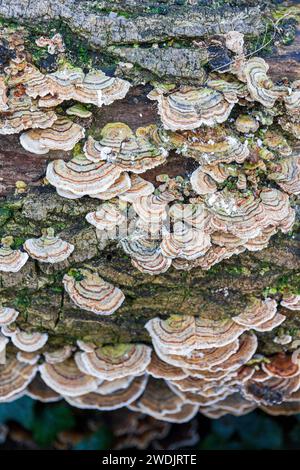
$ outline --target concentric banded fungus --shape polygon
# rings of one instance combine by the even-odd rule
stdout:
[[[124,171],[130,171],[134,173],[142,173],[165,162],[168,152],[163,148],[159,148],[151,143],[147,135],[147,128],[138,128],[135,135],[126,124],[119,122],[107,124],[101,131],[101,140],[98,142],[91,137],[88,138],[85,144],[84,149],[85,154],[88,159],[94,162],[98,162],[102,160],[112,163],[118,166]]]
[[[174,196],[170,193],[166,191],[158,195],[142,196],[134,199],[133,203],[133,207],[135,211],[144,222],[149,223],[159,223],[167,218],[167,211],[166,211],[168,203],[174,200]]]
[[[153,377],[158,379],[173,380],[179,380],[185,378],[188,374],[179,367],[174,366],[169,363],[162,360],[153,351],[151,361],[147,368],[147,372]]]
[[[102,230],[110,230],[121,224],[126,220],[126,216],[122,213],[118,206],[111,203],[105,203],[95,212],[91,212],[86,215],[86,220],[91,224],[97,228],[95,229]]]
[[[272,377],[285,378],[291,378],[297,376],[299,376],[300,372],[300,363],[298,359],[296,363],[293,361],[293,357],[288,355],[284,353],[278,353],[277,355],[273,356],[269,362],[265,364],[262,364],[262,368],[264,372],[265,372]]]
[[[240,336],[246,329],[234,322],[230,319],[218,320],[207,319],[189,316],[172,315],[166,321],[159,318],[155,318],[148,321],[145,326],[151,336],[155,349],[157,346],[157,352],[160,351],[164,354],[187,355],[196,349],[218,348],[230,344]]]
[[[11,248],[13,241],[12,237],[6,237],[2,239],[0,245],[0,271],[7,272],[17,272],[24,266],[28,259],[28,255],[20,250],[18,249],[15,250]]]
[[[177,257],[189,260],[195,259],[205,254],[211,245],[210,236],[203,231],[192,228],[181,222],[175,222],[173,229],[173,233],[168,234],[163,237],[163,240],[160,246],[163,255],[170,258],[175,258]]]
[[[70,196],[74,195],[77,197],[81,197],[85,195],[98,195],[100,192],[105,191],[110,188],[121,175],[122,170],[114,165],[102,162],[98,163],[93,163],[86,159],[86,157],[81,154],[74,156],[70,161],[56,160],[48,164],[46,175],[47,179],[52,185],[56,187],[57,191],[61,191],[65,197],[65,193],[70,193]]]
[[[8,357],[6,361],[5,365],[0,365],[0,400],[4,401],[9,399],[20,392],[22,392],[33,379],[37,371],[37,366],[28,364],[22,363],[18,361],[12,357]]]
[[[268,178],[275,181],[278,185],[284,191],[289,194],[300,194],[300,157],[295,156],[290,158],[286,158],[275,163],[270,163],[270,173],[268,173]]]
[[[62,362],[71,357],[72,354],[74,349],[73,347],[69,345],[65,345],[65,346],[61,348],[51,352],[48,351],[44,352],[44,356],[47,363],[52,364],[54,364]]]
[[[101,192],[97,194],[91,194],[88,196],[102,200],[107,200],[117,197],[115,196],[120,196],[124,194],[131,189],[131,180],[128,174],[129,173],[122,173],[120,177],[117,179],[115,181],[106,191]]]
[[[232,320],[241,325],[250,329],[254,329],[264,323],[273,319],[277,312],[277,302],[273,299],[268,298],[263,301],[256,299],[254,301],[250,306],[246,308],[244,312],[239,315],[232,318]]]
[[[128,388],[131,383],[134,379],[136,377],[132,376],[127,376],[119,379],[115,379],[111,381],[105,380],[99,385],[97,389],[97,393],[101,395],[107,395],[115,392],[116,391]]]
[[[142,344],[117,344],[119,345],[101,347],[90,353],[81,353],[81,360],[89,374],[101,379],[110,381],[132,375],[134,376],[142,374],[146,370],[151,358],[151,348]]]
[[[12,308],[4,307],[0,307],[0,327],[4,326],[9,325],[14,322],[17,318],[19,314],[20,313],[16,310]]]
[[[35,400],[45,403],[49,403],[56,402],[62,399],[61,395],[56,392],[46,385],[38,374],[34,379],[28,386],[26,390],[26,395]]]
[[[290,310],[300,310],[300,295],[291,295],[289,296],[284,296],[282,302],[281,300],[281,305],[286,308]]]
[[[85,130],[79,125],[66,118],[58,118],[52,126],[46,129],[37,129],[28,131],[22,134],[20,138],[20,142],[24,149],[30,152],[38,154],[45,154],[49,152],[49,150],[61,150],[65,151],[72,150],[75,145],[85,136]]]
[[[202,195],[213,193],[217,191],[217,186],[215,182],[211,177],[211,176],[207,174],[203,171],[201,167],[198,168],[198,169],[193,172],[190,180],[191,182],[192,188],[197,194]]]
[[[134,174],[130,176],[131,183],[131,187],[127,191],[120,195],[120,199],[124,201],[131,202],[131,203],[137,198],[144,196],[148,196],[154,192],[154,187],[152,183],[145,180],[139,176]]]
[[[267,108],[271,108],[274,106],[275,102],[283,93],[277,90],[272,82],[268,77],[267,74],[269,67],[267,63],[262,58],[254,57],[249,59],[245,64],[243,72],[247,82],[247,86],[250,94],[252,98],[260,103]]]
[[[17,352],[17,356],[16,356],[19,362],[24,362],[24,363],[32,365],[37,364],[40,358],[40,354],[39,354],[35,352],[25,352],[20,350],[20,351]]]
[[[127,388],[118,390],[110,394],[104,395],[97,393],[98,392],[90,393],[80,396],[74,397],[65,397],[68,403],[78,408],[86,409],[109,410],[118,409],[129,405],[137,399],[138,399],[145,389],[147,382],[147,376],[145,375],[140,377],[136,377]]]
[[[235,162],[242,163],[249,155],[249,149],[247,139],[243,144],[236,136],[229,134],[228,136],[228,131],[222,127],[217,127],[209,130],[199,129],[193,132],[175,133],[169,133],[169,139],[172,146],[176,148],[178,152],[182,153],[184,156],[193,158],[198,161],[203,165],[206,165],[214,163],[226,163]]]
[[[8,101],[7,96],[7,88],[3,77],[0,76],[0,111],[2,112],[7,110],[8,109],[7,102]]]
[[[299,80],[296,81],[291,84],[292,91],[291,89],[291,93],[284,97],[284,100],[287,112],[291,115],[294,116],[300,115],[300,84]]]
[[[253,334],[246,334],[241,337],[238,351],[230,356],[228,359],[211,368],[211,371],[225,371],[230,372],[235,371],[248,362],[252,358],[256,351],[258,342],[257,337]]]
[[[31,258],[33,258],[41,262],[50,263],[58,263],[63,261],[68,258],[74,249],[74,245],[67,242],[54,235],[54,229],[45,229],[43,233],[42,237],[29,239],[25,241],[24,246],[25,249]]]
[[[130,237],[121,239],[120,242],[124,251],[132,257],[132,265],[140,271],[152,275],[156,275],[167,271],[171,265],[172,261],[171,258],[167,258],[162,254],[157,241],[147,237],[146,235],[141,234],[140,237],[131,239]]]
[[[179,129],[185,130],[194,129],[202,125],[213,126],[218,123],[221,123],[227,120],[235,103],[229,103],[224,97],[222,93],[207,87],[198,88],[184,87],[180,91],[176,91],[165,96],[161,90],[154,90],[147,95],[149,99],[158,101],[158,111],[162,120],[163,126],[167,129],[175,131]]]
[[[236,128],[239,132],[248,134],[249,133],[255,133],[259,127],[259,122],[253,117],[249,115],[239,115],[236,120],[235,122],[235,126]]]
[[[76,278],[71,275],[66,274],[63,279],[64,286],[72,301],[79,307],[85,310],[87,310],[100,315],[110,315],[116,311],[122,304],[125,298],[121,290],[107,282],[104,281],[101,277],[86,270],[80,270],[79,275],[83,278],[80,280],[76,280]]]
[[[29,333],[25,331],[21,331],[17,329],[11,336],[11,341],[16,347],[22,351],[29,352],[33,352],[38,350],[42,348],[46,343],[48,339],[48,335],[45,333],[41,333],[37,332]]]
[[[73,359],[69,359],[63,362],[55,364],[51,364],[43,363],[39,368],[42,380],[52,389],[63,396],[71,396],[73,397],[89,393],[96,390],[98,385],[98,382],[95,377],[85,374],[79,370],[74,360]]]

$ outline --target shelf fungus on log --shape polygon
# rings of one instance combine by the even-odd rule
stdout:
[[[35,376],[37,372],[37,365],[31,365],[20,362],[12,356],[7,358],[5,365],[0,365],[0,402],[13,399],[16,395],[25,390],[27,386],[32,380]]]
[[[13,308],[5,307],[0,307],[0,327],[12,324],[17,318],[19,314],[19,312]]]
[[[98,275],[86,270],[82,269],[77,271],[74,275],[66,274],[63,279],[63,283],[66,291],[69,295],[74,304],[83,309],[100,315],[111,315],[119,308],[125,299],[124,295],[120,289],[105,281]]]
[[[75,145],[85,136],[85,131],[83,127],[66,118],[58,118],[52,126],[45,129],[36,129],[25,132],[20,136],[20,142],[24,149],[32,153],[41,154],[45,154],[52,150],[58,150],[67,151],[72,150]]]
[[[59,159],[49,163],[46,174],[47,179],[57,190],[58,194],[68,198],[73,198],[82,197],[86,195],[96,195],[109,189],[116,181],[120,177],[122,170],[115,165],[103,162],[93,163],[87,159],[83,154],[78,154],[67,162]]]
[[[52,389],[56,392],[64,396],[70,396],[74,397],[88,393],[96,390],[99,381],[94,377],[82,372],[78,367],[73,358],[71,358],[56,364],[51,364],[45,363],[39,366],[39,370],[43,381]]]
[[[120,379],[127,376],[135,376],[140,375],[145,372],[151,358],[151,347],[141,344],[118,344],[113,346],[107,346],[95,349],[94,351],[90,353],[86,352],[80,353],[80,359],[88,373],[100,379],[109,381],[111,380]]]
[[[225,96],[221,93],[208,87],[195,88],[189,87],[182,87],[179,91],[171,92],[165,96],[162,89],[154,89],[148,94],[148,98],[158,102],[158,112],[161,118],[164,128],[174,131],[179,130],[189,130],[198,128],[202,125],[213,126],[216,124],[225,122],[228,118],[235,103],[227,101]]]
[[[94,392],[75,397],[67,396],[65,398],[68,403],[78,408],[85,409],[108,410],[113,410],[128,406],[137,399],[138,399],[145,389],[148,378],[146,374],[140,377],[137,377],[131,382],[127,388],[121,388],[111,393],[105,394],[98,393],[98,389]]]
[[[19,249],[14,249],[10,247],[13,243],[13,238],[9,236],[1,239],[0,248],[0,272],[11,272],[15,273],[21,270],[22,267],[24,266],[28,259],[28,253],[23,252]]]
[[[45,384],[45,382],[41,379],[40,375],[36,375],[36,376],[26,389],[26,395],[35,400],[37,400],[43,403],[51,403],[59,401],[63,398],[61,395],[53,390]]]
[[[300,295],[293,294],[295,295],[284,295],[282,300],[281,303],[282,306],[290,310],[300,310]]]
[[[18,361],[28,364],[32,365],[37,364],[40,359],[40,354],[37,352],[28,352],[20,350],[17,353],[16,358],[17,356]]]
[[[39,262],[50,263],[52,264],[62,262],[70,256],[74,249],[74,245],[67,242],[54,235],[54,230],[50,228],[43,231],[43,235],[39,238],[34,238],[26,240],[23,246],[26,251],[30,257],[39,261]]]
[[[126,215],[124,215],[118,206],[112,203],[103,203],[100,207],[96,212],[91,212],[86,215],[86,219],[91,225],[95,226],[97,230],[109,230],[113,229],[121,224],[126,221]]]
[[[71,357],[73,353],[75,348],[70,345],[66,345],[61,348],[57,349],[53,351],[46,351],[42,354],[44,354],[45,361],[50,364],[54,364],[58,363],[63,362]]]
[[[96,141],[92,136],[88,137],[84,147],[84,151],[87,158],[93,162],[106,161],[114,164],[120,167],[124,171],[128,171],[139,174],[162,164],[166,161],[168,154],[167,150],[162,147],[160,148],[151,143],[148,134],[152,128],[138,128],[135,133],[126,124],[119,122],[113,123],[109,123],[102,129],[100,141]]]
[[[22,351],[27,352],[34,352],[42,348],[47,343],[48,339],[48,334],[36,332],[30,333],[26,331],[22,331],[17,328],[15,332],[11,336],[11,341],[16,347]]]

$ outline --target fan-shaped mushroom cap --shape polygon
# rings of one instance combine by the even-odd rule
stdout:
[[[135,403],[132,404],[133,408],[152,416],[157,419],[166,414],[172,414],[180,411],[184,403],[182,398],[179,394],[175,394],[164,380],[154,378],[150,377],[148,381],[147,386],[144,392]]]
[[[187,355],[196,349],[216,348],[228,345],[238,338],[246,329],[229,319],[220,320],[216,320],[187,316],[172,315],[166,321],[159,318],[154,318],[148,321],[145,326],[151,336],[154,346],[158,348],[156,352],[160,351],[164,354]]]
[[[14,322],[17,318],[19,314],[20,313],[16,310],[12,308],[4,307],[0,307],[0,327],[4,326],[9,325]]]
[[[12,237],[6,237],[2,239],[0,245],[0,271],[7,272],[17,272],[24,266],[28,259],[28,254],[23,252],[19,250],[13,250],[11,247],[13,241]]]
[[[66,114],[69,115],[73,115],[79,117],[83,119],[88,118],[92,116],[92,112],[90,111],[82,105],[78,103],[77,103],[66,110]]]
[[[9,341],[9,339],[0,333],[0,364],[5,364],[6,362],[6,347]]]
[[[202,349],[200,350],[195,349],[187,355],[171,354],[165,354],[154,342],[154,345],[157,355],[164,361],[168,364],[181,368],[188,371],[188,373],[191,373],[191,370],[205,370],[217,365],[227,360],[231,356],[238,351],[239,347],[239,340],[235,340],[232,342],[225,346],[217,348]]]
[[[202,408],[201,411],[204,415],[210,418],[215,419],[228,414],[236,416],[242,416],[251,412],[256,408],[256,405],[242,397],[239,393],[235,393],[228,396],[224,399],[212,406],[213,407]]]
[[[166,211],[168,203],[174,200],[174,196],[170,193],[166,191],[158,195],[154,195],[142,196],[134,199],[133,203],[133,207],[135,211],[144,222],[149,223],[159,223],[167,218],[167,211]]]
[[[114,346],[105,346],[97,349],[90,353],[80,353],[81,360],[88,373],[103,380],[114,380],[133,375],[139,375],[145,371],[151,359],[151,348],[142,344],[118,344]]]
[[[153,352],[152,354],[151,361],[147,367],[147,372],[153,377],[159,379],[172,380],[176,381],[187,377],[187,372],[184,371],[179,367],[174,366],[167,362],[166,362],[159,358],[157,354]]]
[[[246,334],[241,337],[238,351],[233,354],[227,359],[215,366],[211,367],[211,371],[226,371],[230,372],[234,371],[238,369],[245,364],[252,358],[256,351],[258,343],[257,338],[254,334]]]
[[[238,31],[230,31],[225,34],[225,40],[226,46],[228,49],[236,54],[241,55],[243,54],[244,40],[244,34]]]
[[[247,140],[243,144],[235,135],[228,135],[228,133],[223,127],[214,129],[211,129],[208,133],[207,130],[200,129],[190,132],[178,133],[170,133],[169,140],[174,147],[185,156],[193,158],[198,161],[203,165],[222,163],[236,162],[241,163],[249,156],[249,150]]]
[[[294,402],[288,402],[277,404],[265,406],[264,405],[260,406],[260,410],[261,409],[268,414],[272,416],[291,416],[300,413],[300,401],[296,401]]]
[[[270,163],[270,173],[268,173],[268,178],[275,181],[281,189],[287,193],[296,195],[300,194],[300,157],[295,156],[290,158],[286,158],[275,163]]]
[[[40,358],[40,354],[39,354],[35,352],[26,352],[19,350],[21,351],[18,351],[16,356],[18,360],[19,361],[28,364],[32,365],[37,364]]]
[[[61,191],[66,191],[80,197],[87,195],[98,195],[100,192],[105,191],[110,188],[115,181],[120,177],[122,170],[114,165],[105,162],[93,163],[80,154],[76,156],[69,161],[57,160],[49,163],[46,174],[47,180],[54,186]]]
[[[131,180],[128,174],[129,173],[122,173],[120,177],[106,190],[97,194],[91,194],[89,195],[90,197],[102,200],[108,200],[124,194],[131,189]]]
[[[66,118],[58,118],[52,125],[52,126],[46,129],[36,129],[25,132],[21,135],[20,140],[21,145],[28,151],[33,153],[42,154],[48,153],[49,150],[60,150],[67,151],[72,150],[75,145],[85,136],[85,130],[79,125]]]
[[[181,411],[179,411],[175,413],[167,413],[162,416],[160,416],[156,418],[170,423],[184,423],[188,422],[193,419],[198,412],[199,406],[197,405],[188,404],[184,404],[180,410]]]
[[[98,143],[92,136],[88,138],[85,144],[84,149],[85,154],[88,159],[94,162],[105,160],[118,166],[124,171],[130,171],[134,173],[142,173],[165,162],[168,153],[164,148],[155,146],[150,141],[148,135],[148,128],[138,128],[135,135],[126,124],[119,122],[107,124],[102,130],[101,135],[101,139]]]
[[[43,363],[39,368],[42,380],[52,389],[63,396],[71,396],[73,397],[89,393],[96,390],[98,385],[97,379],[80,371],[75,363],[74,359],[70,358],[60,363],[54,364]]]
[[[95,212],[91,212],[86,215],[86,220],[91,224],[97,228],[95,229],[102,230],[110,230],[122,224],[126,220],[126,216],[122,213],[120,209],[117,205],[110,203],[105,203]]]
[[[0,366],[0,400],[5,401],[24,390],[34,377],[37,371],[37,366],[33,365],[26,364],[19,361],[13,357],[8,357],[5,364]]]
[[[287,116],[280,116],[282,117],[278,118],[278,122],[282,128],[284,130],[290,134],[292,134],[296,139],[300,139],[300,121],[292,121],[290,117],[289,119]]]
[[[195,259],[205,254],[211,246],[210,236],[202,230],[199,230],[192,228],[181,222],[176,222],[173,228],[173,232],[163,236],[162,242],[160,246],[163,255],[167,257],[174,258],[178,257],[190,260]]]
[[[247,94],[247,87],[242,83],[238,81],[229,81],[221,79],[209,79],[207,82],[207,86],[217,91],[221,92],[226,100],[230,103],[238,103],[240,97],[245,97]]]
[[[96,392],[70,398],[70,396],[65,397],[66,401],[77,408],[87,409],[110,410],[118,409],[131,404],[134,400],[138,399],[145,389],[148,377],[145,375],[140,377],[136,377],[127,388],[118,390],[110,394],[102,395]]]
[[[217,186],[215,182],[211,177],[211,176],[207,174],[203,171],[201,167],[197,169],[192,173],[190,181],[191,181],[192,188],[197,194],[202,195],[213,193],[217,191]]]
[[[236,128],[239,132],[248,134],[249,133],[255,133],[259,127],[259,122],[253,117],[249,115],[245,114],[240,114],[237,118],[235,122],[235,126]]]
[[[14,345],[19,349],[26,352],[34,352],[42,348],[46,343],[48,339],[48,334],[44,333],[35,332],[31,333],[17,329],[11,336],[11,340]]]
[[[174,203],[170,208],[169,212],[169,216],[173,219],[176,224],[177,221],[184,222],[199,230],[208,230],[209,227],[210,215],[203,204],[199,203],[195,204],[182,204]]]
[[[132,376],[127,376],[120,378],[116,379],[109,381],[110,380],[105,380],[99,385],[97,389],[97,393],[101,395],[107,395],[115,392],[119,390],[128,388],[131,383],[134,379],[136,377]]]
[[[299,80],[298,80],[293,83],[292,84],[292,89],[290,93],[286,96],[284,96],[284,100],[286,109],[289,114],[293,116],[298,115],[300,114],[300,84]]]
[[[158,109],[164,128],[175,131],[179,129],[185,130],[194,129],[202,125],[213,126],[218,123],[225,122],[229,116],[234,104],[227,102],[222,93],[207,87],[198,88],[184,87],[180,91],[176,91],[165,96],[159,91],[154,90],[147,95],[149,99],[158,101]]]
[[[47,351],[43,353],[46,361],[47,363],[52,364],[60,363],[71,357],[72,353],[73,353],[74,349],[71,345],[66,345],[61,348],[50,352]]]
[[[80,270],[80,273],[83,277],[83,279],[78,281],[72,276],[65,274],[63,281],[64,286],[72,301],[79,307],[85,310],[87,310],[100,315],[109,315],[115,312],[121,305],[125,299],[124,295],[120,289],[105,281],[101,277],[86,270]]]
[[[0,120],[0,134],[5,135],[16,134],[28,129],[45,129],[52,126],[57,119],[57,116],[53,110],[42,110],[37,107],[28,96],[24,95],[21,97],[15,97],[10,95],[8,100],[9,108],[6,112],[2,112]]]
[[[7,96],[7,88],[4,79],[4,77],[0,76],[0,111],[2,112],[7,110],[8,109],[7,102],[8,101]]]
[[[35,259],[41,262],[52,263],[58,263],[63,261],[68,258],[74,249],[74,245],[67,242],[54,235],[54,231],[51,229],[46,229],[43,234],[40,238],[34,238],[26,240],[24,244],[24,247],[30,257]]]
[[[134,174],[133,173],[130,177],[131,183],[131,187],[125,192],[120,195],[120,199],[124,201],[131,202],[131,203],[137,198],[144,196],[148,196],[154,192],[154,187],[152,183],[145,180],[138,175]]]
[[[289,379],[282,378],[270,377],[266,380],[260,382],[252,380],[245,382],[241,390],[242,395],[247,399],[258,404],[263,405],[273,405],[282,403],[284,399],[299,388],[299,376]]]
[[[300,295],[294,295],[296,294],[288,296],[283,296],[281,303],[282,306],[290,310],[300,310]]]
[[[61,395],[56,392],[46,385],[41,378],[39,374],[34,379],[28,386],[26,390],[26,395],[35,400],[45,403],[49,403],[56,402],[62,399]]]
[[[275,189],[266,188],[261,191],[260,196],[264,209],[266,216],[267,221],[265,225],[272,225],[279,228],[283,233],[287,233],[290,230],[294,223],[295,217],[295,212],[290,206],[289,202],[289,198],[287,194]]]
[[[256,326],[255,329],[256,331],[260,332],[264,332],[271,331],[276,328],[283,323],[286,318],[285,316],[279,313],[276,313],[273,318]]]
[[[300,364],[299,359],[297,362],[293,362],[292,356],[290,356],[284,353],[278,353],[272,357],[268,363],[262,363],[262,370],[272,377],[285,378],[291,378],[296,376],[300,374]]]
[[[268,298],[262,302],[260,299],[256,299],[246,308],[244,312],[232,318],[235,322],[250,329],[255,329],[255,327],[260,325],[272,319],[276,315],[277,309],[277,302],[273,299]]]
[[[273,82],[268,78],[267,74],[269,67],[267,63],[262,58],[254,57],[247,60],[244,67],[243,74],[244,74],[249,92],[252,98],[260,103],[267,108],[271,108],[274,106],[275,102],[282,94],[275,88]]]

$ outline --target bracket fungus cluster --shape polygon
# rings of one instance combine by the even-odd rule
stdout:
[[[295,221],[294,196],[300,194],[300,158],[296,140],[300,138],[300,83],[274,84],[268,75],[268,65],[262,58],[245,56],[243,34],[232,31],[225,36],[226,46],[234,55],[226,73],[214,69],[200,85],[155,83],[148,96],[150,106],[157,110],[157,122],[135,128],[114,119],[98,130],[92,116],[95,111],[125,97],[131,85],[121,78],[108,76],[100,70],[83,71],[62,61],[57,71],[45,74],[30,62],[21,37],[8,34],[10,47],[14,51],[0,75],[0,135],[20,134],[20,143],[27,152],[38,155],[50,154],[44,183],[55,189],[63,211],[65,202],[71,203],[76,224],[86,225],[99,244],[102,237],[113,240],[130,258],[133,266],[146,276],[140,276],[145,285],[148,275],[157,276],[173,268],[187,271],[193,268],[207,270],[223,260],[246,251],[255,252],[267,247],[271,237],[280,231],[285,234],[291,230]],[[269,357],[260,354],[260,338],[284,324],[290,311],[300,310],[299,294],[254,299],[241,313],[219,318],[212,316],[175,315],[152,318],[147,321],[148,343],[95,344],[79,335],[75,344],[64,344],[54,350],[46,328],[25,330],[26,322],[16,309],[4,299],[0,307],[0,403],[26,395],[46,403],[63,399],[73,406],[82,409],[113,410],[125,407],[161,421],[180,423],[188,422],[199,412],[210,418],[217,418],[226,414],[243,415],[258,407],[271,414],[288,414],[300,412],[300,364],[297,352],[286,349]],[[87,323],[122,318],[116,312],[122,306],[130,310],[121,289],[107,281],[96,261],[87,266],[76,262],[76,243],[66,231],[57,234],[47,221],[47,228],[35,233],[18,243],[7,232],[0,242],[0,273],[18,273],[28,261],[44,272],[46,262],[63,285],[62,302],[78,314],[82,310]],[[40,38],[35,45],[64,55],[65,47],[61,35]],[[162,173],[172,160],[180,161],[180,175]],[[278,335],[277,345],[290,344],[290,334]],[[78,213],[75,205],[82,202]]]

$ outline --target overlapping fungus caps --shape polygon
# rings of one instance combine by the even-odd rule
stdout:
[[[149,99],[158,101],[158,111],[165,129],[169,129],[174,131],[179,130],[187,130],[194,129],[202,125],[213,126],[219,123],[225,122],[229,116],[234,104],[227,101],[222,93],[207,87],[196,88],[190,87],[182,87],[179,91],[175,91],[165,96],[161,90],[154,90],[147,95]]]
[[[300,295],[293,294],[288,296],[284,295],[282,300],[281,303],[282,306],[290,310],[300,310]]]
[[[84,128],[68,119],[63,117],[57,119],[52,126],[45,129],[36,129],[27,131],[20,136],[20,143],[27,151],[38,154],[45,154],[52,150],[60,150],[67,151],[72,150],[75,145],[84,137],[85,133]]]
[[[103,162],[93,163],[87,159],[83,154],[76,154],[70,161],[66,162],[63,160],[55,160],[48,165],[46,175],[47,179],[52,185],[56,187],[58,193],[63,195],[65,197],[81,197],[85,195],[96,195],[110,188],[119,177],[120,177],[122,170],[115,165]]]
[[[24,266],[28,259],[28,254],[23,252],[18,249],[12,249],[11,246],[13,243],[13,237],[5,237],[1,239],[0,246],[0,272],[11,272],[16,273]]]
[[[20,362],[15,358],[13,356],[9,356],[6,361],[7,362],[3,365],[0,364],[0,401],[4,401],[11,398],[15,395],[23,391],[35,376],[37,371],[37,366],[35,365],[25,364],[24,362]]]
[[[11,334],[11,341],[16,347],[22,351],[29,352],[33,352],[38,350],[42,348],[46,343],[48,339],[48,334],[44,333],[35,332],[31,333],[25,331],[21,331],[17,328],[14,333]]]
[[[151,348],[142,344],[118,344],[111,346],[106,346],[96,349],[90,353],[86,352],[80,353],[81,361],[88,373],[103,380],[107,380],[109,381],[122,378],[130,375],[136,376],[142,374],[146,370],[151,358]]]
[[[238,338],[246,329],[229,319],[220,320],[204,319],[198,317],[188,316],[172,315],[167,320],[163,320],[157,317],[148,321],[145,326],[151,336],[156,352],[160,351],[164,354],[184,355],[188,355],[196,349],[216,348],[228,345]]]
[[[34,238],[26,240],[24,244],[24,249],[26,250],[30,257],[35,259],[41,262],[50,263],[58,263],[63,261],[68,258],[74,249],[74,245],[67,242],[54,235],[54,230],[50,228],[43,231],[43,235],[39,238]]]
[[[98,389],[94,392],[75,397],[73,396],[66,396],[66,401],[77,408],[86,409],[109,410],[118,409],[129,405],[141,395],[145,389],[148,379],[147,375],[142,375],[144,376],[134,378],[127,388],[121,388],[111,393],[105,394],[98,393]]]
[[[26,390],[26,395],[33,399],[37,400],[44,403],[49,403],[56,402],[62,399],[61,395],[56,392],[46,385],[41,378],[40,375],[36,375],[36,376],[33,380],[28,386]]]
[[[4,77],[0,76],[0,111],[2,112],[7,110],[8,109],[7,102],[8,101],[7,94],[7,88],[5,82]]]
[[[48,351],[44,352],[44,356],[47,363],[52,364],[54,364],[62,362],[69,358],[72,354],[74,349],[71,345],[66,345],[61,348],[53,351]]]
[[[210,237],[205,231],[192,228],[182,222],[176,222],[173,227],[173,232],[163,236],[163,240],[160,246],[163,255],[170,258],[175,258],[177,257],[192,260],[197,258],[205,254],[211,246]]]
[[[134,174],[133,173],[130,177],[131,184],[130,188],[120,195],[119,198],[124,201],[132,203],[137,197],[148,196],[154,192],[154,187],[152,183],[145,180],[138,175]]]
[[[73,358],[71,358],[59,363],[53,364],[44,363],[38,367],[43,381],[52,389],[63,396],[71,396],[73,397],[89,393],[96,390],[98,385],[98,382],[96,378],[86,374],[79,370]]]
[[[242,163],[249,155],[249,151],[247,141],[243,143],[234,135],[225,128],[221,126],[216,126],[218,127],[207,129],[199,129],[192,131],[168,133],[170,143],[181,153],[185,156],[193,158],[198,161],[203,165],[214,163],[228,163],[235,162]]]
[[[252,98],[260,103],[267,108],[272,108],[279,97],[282,96],[282,92],[275,87],[272,81],[268,78],[267,74],[269,67],[267,63],[262,58],[254,57],[247,60],[244,66],[243,73],[244,74],[249,92]]]
[[[291,84],[291,89],[290,94],[284,97],[285,106],[287,111],[291,116],[295,117],[295,116],[299,117],[300,113],[300,81],[298,80]]]
[[[9,325],[14,322],[17,318],[19,314],[20,313],[16,310],[12,308],[6,307],[0,307],[0,327],[4,326]]]
[[[86,215],[86,220],[95,227],[99,230],[109,230],[123,223],[126,219],[126,217],[121,211],[117,205],[110,203],[105,203],[95,212],[91,212]]]
[[[87,270],[81,269],[73,275],[65,274],[63,281],[64,286],[72,301],[79,307],[85,310],[101,315],[110,315],[116,311],[121,305],[125,299],[124,295],[120,289],[105,281],[100,277],[98,275]]]
[[[249,329],[254,329],[264,323],[273,319],[277,312],[277,302],[273,299],[268,298],[263,301],[259,299],[255,299],[242,313],[237,316],[232,317],[232,320],[239,324],[248,328]]]
[[[153,168],[165,162],[168,152],[164,149],[156,146],[150,143],[147,132],[147,128],[138,128],[135,134],[126,124],[119,122],[114,123],[109,123],[101,130],[101,140],[98,142],[90,136],[85,143],[84,150],[85,154],[88,159],[95,162],[103,160],[114,164],[120,167],[124,171],[130,171],[134,173],[142,173],[149,169]]]
[[[154,352],[152,352],[151,361],[147,367],[147,372],[153,377],[158,379],[173,380],[179,380],[187,377],[188,373],[183,370],[179,367],[174,366],[171,364],[160,359],[158,355]]]
[[[285,158],[274,163],[272,161],[269,165],[268,179],[274,180],[283,191],[289,194],[294,194],[298,195],[300,192],[300,156],[294,156],[290,158]]]
[[[244,114],[238,116],[235,122],[235,126],[236,128],[239,132],[248,134],[249,133],[255,133],[259,127],[259,123],[257,119],[250,115]]]

